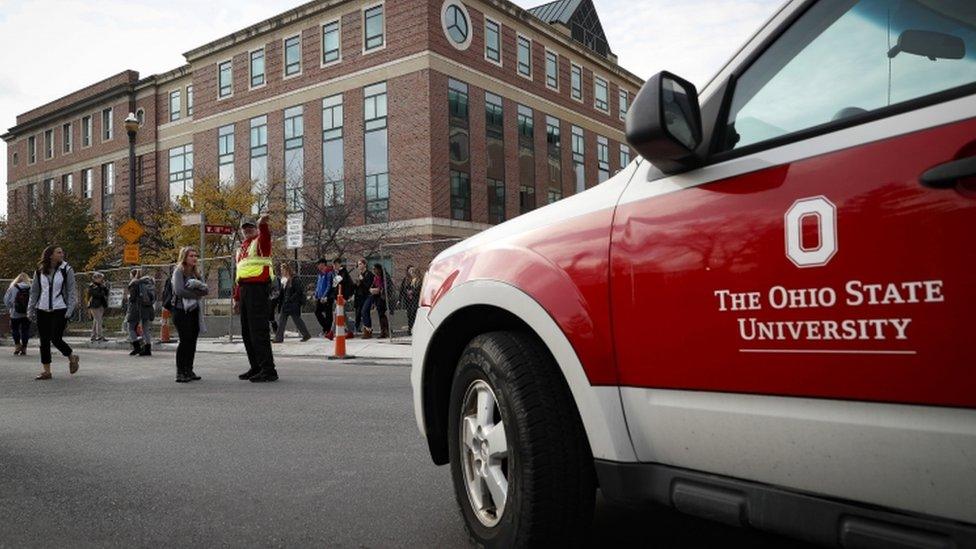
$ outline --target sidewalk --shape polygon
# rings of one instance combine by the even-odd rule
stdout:
[[[347,354],[363,359],[390,359],[409,360],[411,355],[410,339],[402,337],[393,342],[388,339],[380,340],[376,339],[364,340],[358,338],[346,341]],[[301,342],[296,335],[290,337],[286,334],[285,343],[273,344],[274,356],[313,357],[320,357],[324,359],[334,351],[334,342],[320,338],[313,338],[306,342]],[[202,338],[198,340],[197,353],[245,354],[245,348],[241,339],[238,335],[231,344],[226,337],[214,338]],[[68,336],[64,339],[73,347],[84,349],[108,349],[131,350],[131,344],[123,340],[111,340],[107,342],[92,342],[89,338]],[[153,351],[175,351],[178,343],[163,343],[153,342]],[[0,346],[11,346],[11,339],[2,339]],[[36,352],[36,338],[29,342]]]

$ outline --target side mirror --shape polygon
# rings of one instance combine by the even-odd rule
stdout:
[[[896,45],[889,50],[888,57],[893,58],[902,52],[925,57],[933,61],[940,59],[950,59],[954,60],[963,59],[966,54],[965,42],[958,36],[932,31],[907,29],[900,34]]]
[[[690,82],[665,71],[657,74],[648,80],[637,94],[626,118],[626,136],[629,143],[639,154],[665,173],[675,173],[689,169],[698,164],[700,160],[695,152],[702,140],[702,128],[697,89]]]

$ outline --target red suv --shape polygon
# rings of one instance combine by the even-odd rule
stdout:
[[[485,231],[440,254],[426,278],[416,324],[412,376],[417,418],[436,464],[450,463],[458,502],[473,540],[485,546],[537,545],[584,540],[598,487],[607,499],[658,503],[731,524],[761,528],[832,546],[976,547],[976,346],[970,341],[976,322],[976,227],[976,3],[970,0],[793,0],[786,3],[701,91],[673,74],[661,73],[648,80],[627,114],[627,138],[642,157],[604,184]]]

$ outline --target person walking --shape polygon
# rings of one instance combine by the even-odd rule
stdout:
[[[272,241],[267,214],[262,214],[257,223],[249,219],[242,220],[241,227],[243,240],[237,256],[236,281],[234,292],[234,310],[240,313],[242,334],[250,367],[246,372],[238,376],[240,380],[249,380],[253,382],[272,382],[278,380],[271,347],[270,324],[271,309],[268,284],[273,280]]]
[[[301,341],[307,341],[312,338],[309,331],[301,316],[301,310],[306,300],[304,284],[296,277],[292,268],[286,263],[282,263],[279,270],[281,275],[282,295],[281,311],[278,320],[278,326],[274,341],[281,344],[284,340],[284,334],[289,318],[292,318],[302,337]]]
[[[100,272],[95,272],[92,276],[92,282],[88,288],[88,309],[92,318],[92,328],[91,341],[108,341],[103,336],[103,317],[108,304],[109,289],[104,282],[104,275]]]
[[[342,258],[335,258],[332,265],[334,274],[329,294],[331,299],[330,309],[334,318],[335,308],[335,304],[340,293],[348,303],[354,293],[355,288],[352,280]],[[334,330],[330,330],[325,336],[330,341],[334,339],[335,335]],[[347,340],[354,337],[352,329],[346,335]]]
[[[416,317],[417,309],[419,305],[419,296],[422,283],[422,279],[418,274],[417,268],[411,265],[407,267],[406,274],[403,279],[400,286],[398,298],[398,305],[406,310],[408,322],[408,335],[412,335],[412,328]]]
[[[52,360],[51,345],[53,344],[63,356],[68,357],[70,374],[74,374],[79,370],[80,358],[64,340],[63,336],[68,320],[78,305],[78,294],[75,274],[72,268],[64,259],[63,249],[58,246],[48,246],[43,251],[32,281],[28,309],[28,318],[36,321],[40,345],[41,362],[43,371],[34,379],[41,380],[52,380],[51,365]]]
[[[333,266],[324,258],[320,258],[316,263],[316,267],[318,272],[314,296],[315,300],[315,308],[314,312],[316,319],[322,330],[320,336],[328,337],[332,330],[332,325],[334,313],[334,297],[332,294],[332,288],[335,275]]]
[[[363,338],[368,339],[372,338],[372,323],[370,309],[375,305],[381,328],[380,338],[389,338],[389,324],[387,314],[387,282],[384,270],[381,264],[375,263],[373,269],[372,285],[369,289],[369,294],[363,306]]]
[[[151,356],[151,344],[152,340],[151,325],[155,315],[155,280],[149,276],[140,276],[141,271],[133,268],[130,272],[131,277],[128,287],[128,307],[126,319],[128,324],[129,338],[132,349],[129,356]],[[138,331],[141,327],[141,335]]]
[[[357,261],[357,269],[359,277],[354,289],[355,325],[356,331],[365,335],[363,329],[363,317],[369,317],[371,313],[369,308],[365,308],[366,302],[373,303],[369,300],[370,294],[370,290],[373,284],[373,274],[368,268],[367,260],[362,258]]]
[[[271,334],[276,334],[278,330],[278,326],[277,317],[281,309],[282,295],[282,290],[280,277],[276,277],[272,270],[272,279],[269,285],[269,293],[270,313],[269,317],[270,329]]]
[[[175,381],[179,384],[202,379],[193,370],[197,342],[200,334],[206,331],[203,317],[204,307],[203,300],[209,293],[198,267],[199,253],[195,247],[189,246],[181,248],[171,279],[172,289],[173,321],[178,333],[179,340],[176,355],[177,376]]]
[[[11,283],[4,296],[4,304],[9,309],[11,330],[15,345],[14,355],[26,356],[26,350],[30,334],[31,321],[28,317],[31,285],[29,276],[25,273],[20,273]]]

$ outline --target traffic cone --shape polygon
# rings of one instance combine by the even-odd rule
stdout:
[[[327,357],[330,360],[343,360],[355,358],[355,356],[346,354],[346,330],[345,299],[342,293],[342,289],[340,285],[336,302],[335,323],[335,335],[334,354]]]
[[[160,340],[161,343],[167,343],[171,342],[171,338],[170,327],[169,321],[171,314],[169,310],[163,307],[162,314],[162,324]]]

